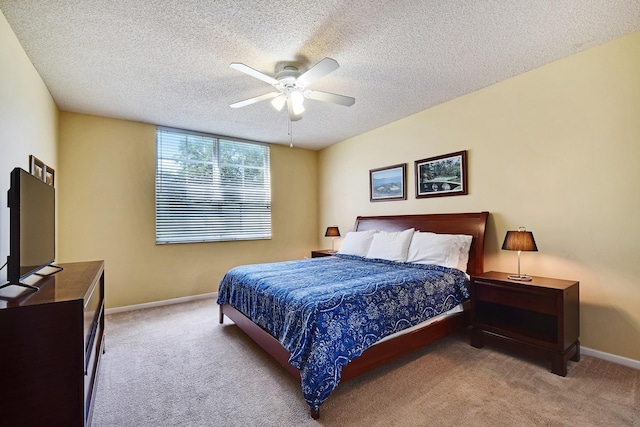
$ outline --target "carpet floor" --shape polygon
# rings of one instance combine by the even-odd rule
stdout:
[[[569,362],[568,375],[563,377],[552,374],[545,362],[528,359],[490,347],[475,349],[469,345],[468,332],[448,337],[399,360],[339,386],[321,408],[319,421],[311,419],[298,382],[258,347],[227,318],[222,326],[218,322],[218,309],[213,298],[185,303],[108,315],[106,319],[105,338],[106,351],[100,363],[92,427],[137,426],[522,426],[640,426],[640,371],[584,355],[579,362]]]

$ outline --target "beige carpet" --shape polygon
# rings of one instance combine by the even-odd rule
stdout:
[[[547,364],[490,348],[476,349],[469,345],[467,333],[446,338],[399,361],[339,386],[321,408],[321,419],[311,420],[298,383],[227,319],[220,326],[215,301],[210,299],[150,309],[109,315],[106,320],[106,350],[101,363],[92,427],[135,426],[491,426],[640,426],[640,371],[586,356],[578,363],[570,362],[568,375],[564,378],[550,373]]]

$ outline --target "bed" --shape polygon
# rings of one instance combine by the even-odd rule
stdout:
[[[466,327],[469,323],[468,276],[458,269],[432,265],[395,262],[383,259],[367,259],[347,254],[332,257],[239,267],[230,270],[222,281],[218,298],[221,324],[225,315],[229,318],[288,371],[300,380],[304,397],[309,405],[313,418],[319,418],[319,407],[337,385],[400,357]],[[472,236],[466,264],[466,274],[483,273],[484,238],[488,212],[470,213],[357,217],[354,232],[380,231],[395,232],[411,229],[422,232]],[[372,309],[377,312],[378,306],[385,316],[369,316]],[[332,320],[340,317],[343,324],[336,328]],[[434,315],[439,315],[427,325],[423,321]],[[430,280],[434,282],[429,286],[415,286]],[[423,300],[431,301],[432,306],[427,307]],[[340,275],[342,283],[334,277]]]

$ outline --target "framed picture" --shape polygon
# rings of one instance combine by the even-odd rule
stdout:
[[[49,185],[53,187],[54,185],[54,177],[55,173],[54,169],[49,167],[45,165],[44,181]]]
[[[461,151],[453,153],[415,161],[416,185],[416,198],[422,198],[443,196],[464,195],[468,194],[467,181],[466,156],[467,151]]]
[[[30,171],[31,174],[53,187],[54,185],[54,181],[55,173],[54,169],[49,167],[41,161],[31,154],[29,157]]]
[[[370,170],[370,202],[400,200],[406,200],[406,187],[405,183],[406,171],[406,163]]]
[[[45,170],[45,164],[34,156],[30,154],[29,159],[30,169],[30,173],[36,177],[41,180],[44,180]]]

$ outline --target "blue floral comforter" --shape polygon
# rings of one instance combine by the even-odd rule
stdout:
[[[339,383],[342,369],[350,361],[361,355],[365,350],[384,337],[412,326],[451,309],[469,297],[467,276],[459,270],[432,265],[392,262],[339,254],[335,256],[284,262],[241,266],[231,269],[221,281],[217,304],[230,304],[274,336],[290,352],[290,364],[300,370],[303,395],[313,411],[318,411],[320,406]]]

